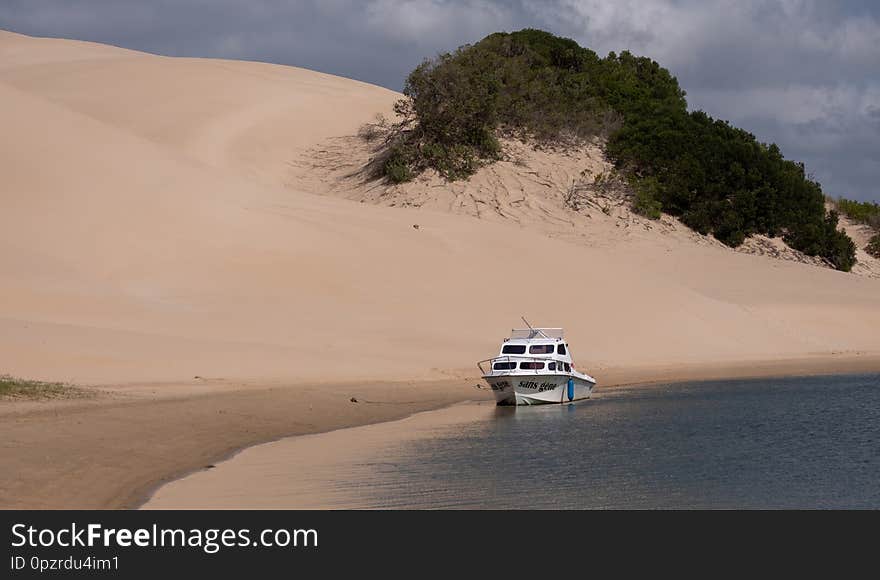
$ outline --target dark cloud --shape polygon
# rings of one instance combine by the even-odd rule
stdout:
[[[819,0],[718,0],[436,0],[151,0],[2,0],[0,27],[27,34],[85,39],[175,56],[207,56],[269,61],[306,67],[400,89],[407,73],[424,58],[478,39],[493,31],[537,27],[568,36],[602,54],[625,49],[653,57],[679,77],[692,106],[731,121],[755,134],[762,141],[779,143],[787,157],[804,161],[830,194],[880,200],[876,184],[880,163],[880,5],[870,0],[831,3]]]

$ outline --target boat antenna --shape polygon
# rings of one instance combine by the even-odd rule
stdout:
[[[521,316],[521,318],[523,321],[528,327],[530,331],[530,337],[528,338],[533,338],[539,335],[545,336],[542,330],[537,330],[531,326],[531,325],[525,318]]]

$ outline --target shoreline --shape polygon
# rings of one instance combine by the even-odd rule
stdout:
[[[0,509],[128,509],[143,506],[162,485],[210,467],[256,445],[302,435],[312,435],[404,419],[413,415],[471,401],[492,401],[490,392],[475,388],[479,376],[440,380],[347,382],[300,384],[288,381],[250,383],[233,381],[165,384],[138,384],[95,388],[97,396],[87,399],[46,401],[0,401],[0,432],[7,468],[0,477]],[[775,360],[595,368],[600,389],[694,381],[880,372],[880,355],[851,354]]]
[[[159,487],[137,509],[144,510],[192,509],[196,510],[257,509],[300,509],[305,510],[368,509],[372,506],[359,503],[357,488],[371,485],[371,466],[389,461],[386,451],[399,445],[430,438],[435,431],[516,412],[513,407],[497,407],[493,399],[455,403],[436,409],[417,412],[399,419],[344,428],[326,432],[287,437],[242,449],[211,470],[201,469]],[[294,501],[293,505],[276,503],[281,495]],[[272,486],[264,487],[267,478],[273,480]],[[279,458],[296,458],[296,462],[279,460]],[[349,482],[357,482],[353,489]]]
[[[708,503],[699,494],[688,496],[686,485],[698,482],[709,464],[729,476],[730,463],[747,466],[745,478],[763,488],[768,468],[776,487],[771,503],[752,507],[824,505],[825,498],[814,495],[807,503],[784,504],[795,481],[812,481],[811,451],[805,447],[791,449],[801,470],[798,477],[787,481],[792,465],[776,461],[774,442],[784,446],[791,432],[828,405],[839,419],[839,410],[855,411],[845,396],[829,406],[822,395],[828,389],[856,387],[860,401],[876,382],[875,373],[824,377],[715,381],[611,388],[598,395],[598,400],[523,409],[496,406],[492,401],[462,403],[392,421],[315,434],[291,437],[251,447],[209,470],[201,470],[161,487],[139,510],[382,510],[413,509],[514,509],[523,507],[521,493],[535,492],[537,502],[531,509],[657,508],[678,509],[702,505],[705,510],[750,504]],[[572,450],[551,461],[546,454],[555,455],[557,442],[552,440],[530,452],[512,449],[498,458],[492,443],[527,434],[540,439],[547,429],[558,435],[562,424],[571,443],[586,435],[601,433],[605,442],[584,441],[584,454]],[[851,440],[832,449],[853,460],[847,465],[858,473],[863,469],[859,460],[870,447],[870,442]],[[717,441],[719,421],[726,427],[718,442],[724,453],[698,461],[680,459],[705,451],[705,439],[692,430]],[[801,417],[782,430],[753,428],[770,419],[781,419],[779,403]],[[662,434],[669,448],[664,454],[638,435],[641,422],[650,426],[640,435]],[[596,503],[578,495],[587,486],[570,484],[582,476],[605,498]],[[563,489],[542,497],[537,488],[555,475]],[[856,429],[865,428],[872,417],[868,406],[858,416]],[[764,443],[758,452],[754,441],[744,446],[742,438],[755,435]],[[742,463],[746,448],[764,459]],[[871,480],[851,475],[864,488]],[[738,485],[725,488],[735,499]],[[559,492],[573,500],[559,504]],[[594,487],[602,483],[619,484],[609,488]],[[727,400],[731,407],[712,403]],[[542,474],[531,477],[533,467]],[[682,479],[680,469],[690,474]]]

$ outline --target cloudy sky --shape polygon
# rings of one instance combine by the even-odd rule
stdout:
[[[690,105],[751,131],[762,141],[778,143],[787,157],[805,162],[828,194],[880,201],[880,15],[880,3],[873,0],[836,1],[808,0],[176,0],[0,0],[0,28],[28,34],[93,40],[167,55],[206,56],[261,60],[310,68],[400,89],[407,73],[424,58],[479,39],[493,31],[537,27],[574,39],[602,55],[624,49],[653,58],[674,73],[687,92]]]

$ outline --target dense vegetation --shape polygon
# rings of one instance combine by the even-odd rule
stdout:
[[[880,259],[880,206],[875,202],[861,202],[840,198],[835,202],[839,211],[854,221],[867,225],[873,228],[875,232],[865,249],[871,255]]]
[[[837,228],[838,214],[825,212],[822,188],[805,173],[804,165],[784,159],[778,147],[761,143],[751,134],[699,111],[688,112],[684,92],[673,75],[650,59],[623,52],[602,58],[572,41],[537,30],[493,34],[479,42],[424,62],[409,75],[404,90],[406,97],[395,106],[402,120],[391,134],[385,156],[379,160],[380,172],[394,182],[406,181],[430,167],[449,179],[466,178],[482,164],[500,157],[499,135],[511,135],[540,142],[570,143],[600,135],[608,140],[608,154],[633,184],[635,211],[656,219],[662,210],[680,217],[690,227],[732,246],[740,245],[748,235],[758,233],[783,237],[789,245],[809,255],[820,255],[841,270],[849,270],[855,261],[853,242]]]

